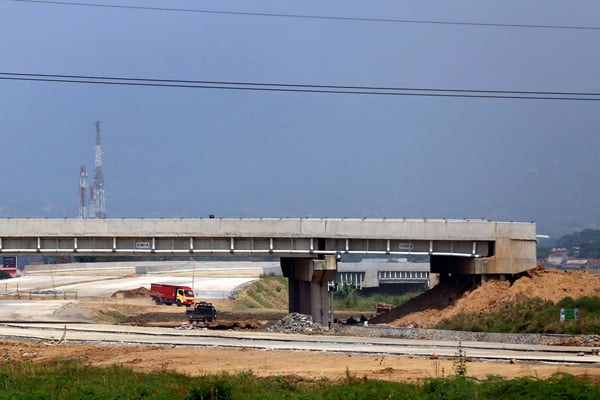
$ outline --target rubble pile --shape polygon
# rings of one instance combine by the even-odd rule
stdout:
[[[314,323],[311,316],[298,313],[291,313],[286,316],[276,323],[265,329],[269,332],[288,333],[323,333],[323,327],[318,323]]]
[[[600,347],[600,335],[581,335],[572,339],[571,342],[567,342],[566,344],[580,346],[591,346]]]

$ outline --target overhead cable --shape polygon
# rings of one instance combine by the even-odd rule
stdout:
[[[409,19],[379,18],[332,16],[283,13],[251,12],[218,10],[180,8],[139,6],[80,2],[57,1],[43,0],[7,0],[12,2],[32,3],[67,6],[91,7],[166,12],[192,13],[205,14],[228,15],[259,17],[267,17],[322,20],[364,22],[406,24],[454,25],[463,26],[471,26],[501,28],[544,29],[567,30],[600,30],[600,27],[594,26],[562,25],[538,24],[525,24],[493,23],[466,21],[454,21]]]
[[[0,72],[0,80],[85,84],[154,87],[230,90],[245,91],[284,92],[365,95],[443,97],[540,100],[600,101],[600,92],[567,92],[533,91],[491,90],[471,89],[457,89],[405,87],[359,86],[268,83],[227,81],[183,80],[147,78],[133,77],[135,78],[100,76],[45,74]]]

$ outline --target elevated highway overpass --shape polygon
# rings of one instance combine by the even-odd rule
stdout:
[[[483,277],[515,274],[534,267],[536,260],[536,235],[534,223],[510,222],[497,222],[484,220],[372,219],[285,218],[269,219],[0,219],[0,255],[38,254],[43,255],[109,255],[132,256],[141,255],[182,256],[186,255],[209,256],[275,256],[280,258],[283,272],[290,282],[290,310],[313,315],[316,321],[327,322],[327,282],[335,277],[337,260],[344,254],[408,255],[426,255],[430,257],[431,272],[445,274],[469,274]]]

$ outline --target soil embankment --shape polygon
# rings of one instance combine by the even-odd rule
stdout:
[[[575,299],[587,296],[600,296],[600,276],[582,271],[564,272],[553,270],[535,269],[528,272],[513,282],[492,280],[486,282],[474,288],[464,282],[453,280],[442,280],[439,285],[387,313],[374,317],[368,323],[407,327],[431,328],[451,318],[460,313],[483,313],[499,311],[512,304],[530,299],[539,298],[543,300],[549,300],[555,303],[567,297]]]

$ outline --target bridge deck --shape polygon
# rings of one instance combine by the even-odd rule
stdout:
[[[353,219],[269,218],[267,219],[0,219],[0,237],[27,237],[44,236],[48,237],[83,236],[111,237],[115,236],[170,237],[186,236],[211,237],[261,237],[328,238],[434,240],[483,240],[494,240],[498,237],[509,237],[513,239],[535,240],[535,224],[519,222],[497,222],[484,220],[370,219]]]
[[[41,253],[60,254],[99,254],[144,255],[151,254],[174,255],[196,254],[201,255],[280,256],[284,257],[347,253],[354,254],[427,255],[471,257],[476,258],[494,256],[495,242],[499,238],[523,241],[535,241],[535,223],[497,222],[478,220],[412,220],[390,219],[108,219],[104,220],[86,219],[0,219],[0,253],[13,254]]]

